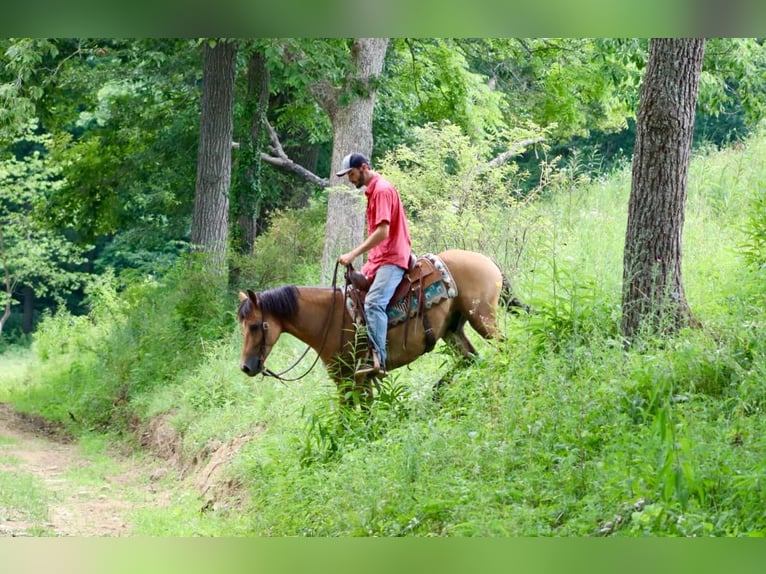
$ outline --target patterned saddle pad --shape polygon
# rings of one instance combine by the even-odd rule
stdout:
[[[416,316],[421,309],[420,300],[421,292],[424,299],[422,308],[426,310],[448,298],[454,298],[457,294],[457,287],[451,274],[445,263],[435,254],[424,254],[404,276],[387,308],[388,322],[389,329],[403,322],[408,318]],[[362,311],[365,293],[349,287],[350,293],[346,300],[347,310],[355,323],[364,323]]]

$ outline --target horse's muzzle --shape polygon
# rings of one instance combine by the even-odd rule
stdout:
[[[240,368],[243,372],[249,376],[254,376],[262,372],[263,368],[263,360],[259,357],[250,359],[243,361]]]

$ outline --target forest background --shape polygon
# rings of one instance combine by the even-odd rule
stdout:
[[[225,263],[214,272],[189,258],[200,144],[200,100],[207,42],[184,40],[3,40],[0,217],[5,288],[2,350],[10,360],[30,345],[49,376],[22,376],[11,394],[18,405],[81,429],[116,433],[126,441],[155,416],[171,414],[189,457],[206,445],[212,428],[193,424],[202,412],[231,413],[249,394],[246,382],[234,383],[226,363],[236,367],[233,311],[236,289],[326,281],[321,268],[327,229],[336,226],[328,209],[337,128],[318,94],[335,87],[341,106],[375,92],[372,163],[398,184],[412,218],[417,250],[432,251],[459,246],[490,254],[539,312],[509,339],[509,350],[485,349],[488,363],[477,365],[437,417],[404,375],[386,388],[377,417],[363,422],[326,404],[327,387],[297,414],[274,396],[281,387],[263,387],[232,429],[213,428],[220,438],[266,423],[271,432],[235,471],[270,515],[239,521],[223,512],[217,517],[237,532],[324,534],[691,533],[763,533],[763,462],[747,461],[744,475],[728,458],[732,482],[697,468],[693,415],[726,423],[698,428],[731,445],[752,439],[747,452],[760,452],[757,421],[763,398],[762,294],[764,207],[759,173],[766,62],[764,42],[754,39],[710,39],[700,81],[695,140],[697,156],[715,158],[714,150],[739,151],[737,173],[752,172],[754,180],[707,179],[718,159],[703,160],[697,198],[700,214],[742,217],[726,223],[741,235],[725,240],[727,265],[713,252],[696,269],[719,279],[723,269],[738,270],[742,292],[725,300],[730,310],[743,307],[735,322],[712,333],[684,333],[683,339],[646,339],[642,354],[620,359],[614,294],[619,291],[619,259],[592,256],[603,235],[578,254],[567,250],[586,228],[578,211],[587,204],[591,219],[617,215],[619,208],[594,207],[589,200],[618,201],[632,149],[640,84],[648,53],[647,41],[625,39],[391,39],[374,85],[355,82],[353,40],[285,39],[239,40],[233,58],[231,178]],[[471,488],[453,479],[442,497],[424,490],[411,507],[378,492],[365,514],[326,511],[321,518],[294,517],[295,502],[318,509],[317,480],[334,472],[339,483],[369,448],[406,447],[395,461],[371,458],[370,476],[384,478],[386,468],[399,468],[402,481],[428,480],[423,471],[445,464],[439,456],[477,441],[473,463],[455,476],[490,478],[476,500],[462,498]],[[589,480],[603,466],[626,464],[647,470],[632,477],[613,475],[614,496],[604,505],[589,499]],[[509,456],[507,430],[526,420],[526,433],[549,440],[521,461]],[[645,461],[634,443],[610,443],[623,422],[650,433]],[[472,413],[478,403],[493,406],[472,428],[439,426]],[[533,483],[497,484],[495,479],[522,466]],[[537,480],[562,467],[560,488],[548,496]],[[447,441],[415,456],[415,438]],[[490,520],[470,515],[477,504],[500,509]],[[560,408],[562,425],[539,415],[554,405]],[[392,485],[371,479],[361,482],[384,492]],[[611,245],[622,240],[620,220],[612,228]],[[518,503],[524,510],[511,521],[503,513]],[[291,497],[278,521],[280,495]],[[454,443],[444,437],[464,430],[466,435]],[[268,464],[278,453],[286,467]],[[564,220],[545,211],[555,204]],[[605,385],[618,372],[625,382]],[[722,504],[731,512],[713,520]],[[518,385],[512,394],[502,381]],[[560,385],[538,387],[544,379]]]

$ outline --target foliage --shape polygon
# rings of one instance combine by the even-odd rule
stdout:
[[[154,247],[167,241],[185,238],[194,190],[194,162],[196,155],[198,93],[191,85],[199,72],[196,67],[180,68],[188,44],[167,42],[141,46],[115,43],[65,69],[59,82],[59,89],[83,93],[81,104],[76,108],[65,107],[66,115],[55,119],[56,125],[60,126],[53,151],[54,158],[61,165],[67,182],[50,200],[48,217],[55,225],[67,221],[85,238],[92,240],[101,235],[119,233],[130,234],[137,248]]]
[[[407,39],[393,39],[386,60],[385,81],[381,83],[375,117],[376,147],[381,154],[402,143],[409,143],[412,137],[411,127],[447,121],[459,126],[474,142],[503,129],[504,94],[489,87],[484,76],[471,70],[468,62],[458,42],[450,39]]]
[[[42,97],[45,84],[43,66],[58,55],[58,50],[54,41],[47,39],[2,39],[0,43],[0,50],[3,54],[3,64],[0,68],[0,144],[7,144],[16,140],[27,128],[31,119],[35,116],[35,104]]]
[[[482,73],[500,91],[506,94],[506,118],[531,121],[544,126],[555,126],[552,136],[555,142],[565,141],[576,135],[586,134],[590,131],[608,132],[623,129],[627,118],[633,116],[638,97],[638,87],[646,56],[646,41],[627,39],[558,38],[517,38],[513,39],[468,39],[460,41],[460,45],[474,68]]]
[[[220,280],[207,274],[201,264],[185,258],[160,281],[147,278],[144,282],[132,284],[118,294],[116,277],[111,271],[90,281],[86,290],[90,312],[88,316],[74,316],[64,308],[44,318],[36,333],[34,346],[46,382],[27,390],[19,400],[21,404],[38,404],[42,415],[68,424],[73,419],[85,428],[125,430],[132,420],[128,400],[163,385],[175,383],[182,373],[199,363],[205,346],[223,337],[233,324],[232,314],[226,311],[232,305]]]
[[[761,40],[745,38],[714,39],[706,41],[706,55],[700,80],[699,101],[699,109],[714,115],[737,113],[733,110],[740,110],[748,125],[753,127],[765,116],[766,89],[763,82],[764,66],[766,62],[766,44]]]
[[[458,246],[481,250],[496,259],[510,276],[518,296],[533,307],[532,315],[501,316],[504,342],[474,341],[481,355],[473,363],[453,372],[436,397],[431,386],[452,361],[442,346],[386,380],[369,412],[339,407],[335,390],[321,366],[294,384],[244,376],[237,370],[241,341],[233,316],[237,298],[187,260],[163,274],[105,272],[88,284],[89,316],[75,316],[62,310],[45,318],[35,337],[36,367],[17,377],[6,396],[22,409],[65,422],[72,428],[120,431],[130,443],[154,416],[166,416],[183,440],[179,455],[186,462],[203,460],[213,444],[249,437],[226,468],[226,478],[245,492],[238,504],[200,512],[200,501],[183,496],[159,511],[137,510],[137,533],[149,535],[373,536],[763,536],[766,532],[763,452],[766,399],[766,319],[762,272],[747,266],[755,211],[748,207],[763,194],[763,134],[728,149],[698,148],[691,166],[684,238],[685,285],[689,302],[705,328],[665,338],[646,334],[626,350],[618,336],[621,264],[630,174],[625,166],[604,170],[595,154],[551,155],[527,193],[519,191],[528,176],[511,164],[481,172],[499,151],[540,130],[473,139],[454,122],[402,129],[408,140],[381,159],[379,170],[397,184],[406,203],[418,252]],[[275,213],[253,256],[239,262],[239,282],[256,289],[283,282],[314,282],[323,219],[321,201],[302,210]],[[110,123],[114,117],[137,117],[144,92],[114,81],[117,60],[104,73],[116,91],[102,91],[108,135],[95,119],[69,140],[93,169],[83,183],[98,181],[97,135],[111,150],[149,153],[128,131],[129,121]],[[126,223],[143,212],[139,209],[112,219],[118,234],[112,248],[103,250],[102,264],[136,256],[135,269],[151,269],[151,252],[174,254],[182,211],[162,213],[175,223],[155,238]],[[269,367],[277,372],[298,360],[305,346],[285,335],[269,356]],[[534,46],[536,68],[547,74],[544,50],[579,44],[542,40]],[[560,103],[570,109],[602,114],[601,107],[582,109],[589,91],[577,89]],[[540,85],[530,81],[526,100],[518,93],[518,109],[533,110]],[[513,81],[515,60],[498,57],[498,80]],[[565,49],[559,66],[550,69],[562,81],[577,82],[576,71],[566,69]],[[622,66],[640,68],[640,53],[629,59],[631,42],[625,42]],[[567,118],[566,129],[582,127],[575,112]],[[185,61],[176,44],[168,61]],[[142,130],[162,116],[148,112]],[[481,59],[465,55],[473,74]],[[309,353],[295,372],[302,372],[314,358]],[[146,252],[133,252],[130,246],[143,240]],[[159,212],[169,206],[144,197]],[[446,58],[442,43],[428,46]],[[188,128],[187,107],[178,122]],[[88,99],[87,111],[101,109]],[[443,62],[463,64],[458,56]]]
[[[33,288],[37,296],[51,295],[59,300],[80,285],[83,274],[77,267],[84,261],[82,247],[73,244],[70,233],[54,230],[45,225],[48,200],[64,183],[60,176],[60,170],[47,158],[47,147],[50,143],[50,138],[32,135],[29,131],[24,140],[39,148],[22,159],[7,156],[0,160],[0,260],[3,264],[3,277],[8,272],[12,290],[0,292],[0,306],[4,307],[13,295],[13,286],[26,285]]]
[[[763,172],[763,162],[749,161],[748,148],[695,155],[692,165],[687,218],[687,284],[689,300],[707,328],[680,332],[671,338],[646,335],[625,351],[618,336],[620,287],[618,278],[629,179],[624,171],[599,180],[550,187],[548,195],[524,205],[525,216],[541,222],[527,232],[535,237],[518,260],[517,287],[534,314],[502,319],[506,340],[495,344],[476,341],[481,357],[453,374],[435,402],[432,385],[448,359],[441,347],[386,381],[370,411],[341,408],[322,368],[291,384],[244,378],[238,370],[239,335],[230,318],[219,324],[221,309],[236,307],[196,290],[204,280],[190,270],[117,294],[113,278],[90,287],[91,317],[49,317],[34,344],[42,359],[33,384],[12,393],[16,404],[66,420],[70,411],[81,425],[120,428],[128,417],[168,416],[183,439],[181,455],[190,461],[212,442],[250,436],[227,469],[228,477],[244,486],[249,497],[235,509],[222,508],[203,514],[185,498],[158,513],[138,511],[139,532],[152,535],[187,535],[197,532],[246,535],[357,536],[758,536],[766,531],[763,509],[763,412],[766,407],[766,318],[761,283],[737,258],[725,257],[741,238],[742,209],[722,209],[716,186],[730,191],[728,206],[746,201],[743,179]],[[278,371],[296,360],[304,346],[285,336],[269,355],[270,367]],[[294,229],[284,213],[272,228],[283,243]],[[513,215],[515,205],[490,208]],[[757,156],[761,139],[750,143]],[[744,160],[751,170],[736,168]]]
[[[272,213],[268,231],[257,238],[252,254],[234,256],[232,265],[237,276],[239,288],[263,289],[287,283],[300,284],[316,284],[318,280],[324,234],[324,224],[326,217],[326,203],[314,200],[308,207],[287,211],[277,211]]]
[[[766,180],[760,170],[747,170],[744,183],[749,191],[747,195],[747,203],[743,211],[748,215],[744,218],[743,229],[743,239],[740,247],[740,251],[748,264],[758,270],[766,270],[766,192]],[[760,146],[748,151],[748,159],[744,162],[750,166],[760,164],[765,150]],[[765,132],[762,124],[760,133]]]
[[[89,256],[97,273],[109,265],[133,270],[128,274],[159,273],[176,259],[188,239],[195,173],[200,77],[199,41],[186,39],[123,39],[61,38],[57,39],[4,39],[0,43],[4,56],[0,70],[0,140],[7,146],[37,117],[40,132],[51,135],[48,160],[63,179],[47,199],[46,227],[73,231],[69,241],[96,246]],[[646,40],[625,39],[532,38],[450,39],[392,39],[378,89],[374,121],[375,157],[381,158],[401,145],[414,146],[424,125],[446,122],[459,127],[473,145],[480,146],[483,161],[508,149],[508,126],[528,126],[538,136],[543,129],[554,162],[578,153],[581,161],[596,138],[613,142],[603,148],[602,160],[611,166],[614,157],[630,151],[630,121],[637,101],[639,80],[646,56]],[[265,55],[269,69],[271,93],[267,117],[289,155],[321,174],[330,172],[331,121],[315,96],[324,89],[336,89],[347,81],[352,38],[261,38],[240,41],[235,134],[248,134],[253,124],[253,111],[242,104],[250,80],[244,72],[249,55],[256,49]],[[705,137],[717,143],[743,136],[761,115],[763,42],[752,39],[715,39],[708,44],[699,118]],[[232,198],[255,196],[260,234],[267,227],[269,211],[303,206],[314,190],[259,162],[259,149],[249,145],[236,152]],[[528,194],[537,188],[539,155],[548,151],[539,147],[510,162],[521,167],[511,186]],[[18,159],[34,151],[29,143],[12,147]],[[536,175],[525,179],[521,175],[525,170]],[[257,145],[267,145],[266,134]]]
[[[745,229],[746,241],[743,246],[742,251],[747,261],[752,265],[758,268],[763,269],[766,265],[766,194],[762,193],[758,193],[752,198],[749,216]]]
[[[283,145],[293,147],[307,137],[309,144],[326,141],[332,137],[329,119],[321,110],[319,104],[312,94],[311,89],[318,82],[326,82],[332,86],[340,85],[347,76],[350,59],[351,40],[346,38],[326,39],[307,38],[303,39],[288,38],[284,39],[263,39],[260,44],[266,55],[270,70],[273,89],[276,94],[273,124],[284,138]]]
[[[479,250],[503,262],[514,263],[526,246],[529,230],[536,224],[526,219],[516,190],[524,175],[519,173],[511,161],[494,167],[490,165],[491,157],[490,152],[493,147],[514,148],[517,141],[537,133],[533,128],[516,130],[501,134],[487,143],[473,143],[458,126],[449,123],[440,125],[428,125],[415,130],[415,140],[412,145],[399,147],[382,161],[380,170],[398,189],[411,222],[413,249],[417,252],[437,252],[451,247]]]

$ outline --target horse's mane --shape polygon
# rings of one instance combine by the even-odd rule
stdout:
[[[292,285],[286,285],[257,293],[259,307],[263,315],[273,316],[279,319],[290,319],[297,313],[298,303],[298,290],[296,286]],[[240,305],[238,312],[238,317],[240,321],[245,319],[249,315],[253,309],[253,303],[248,297]]]

